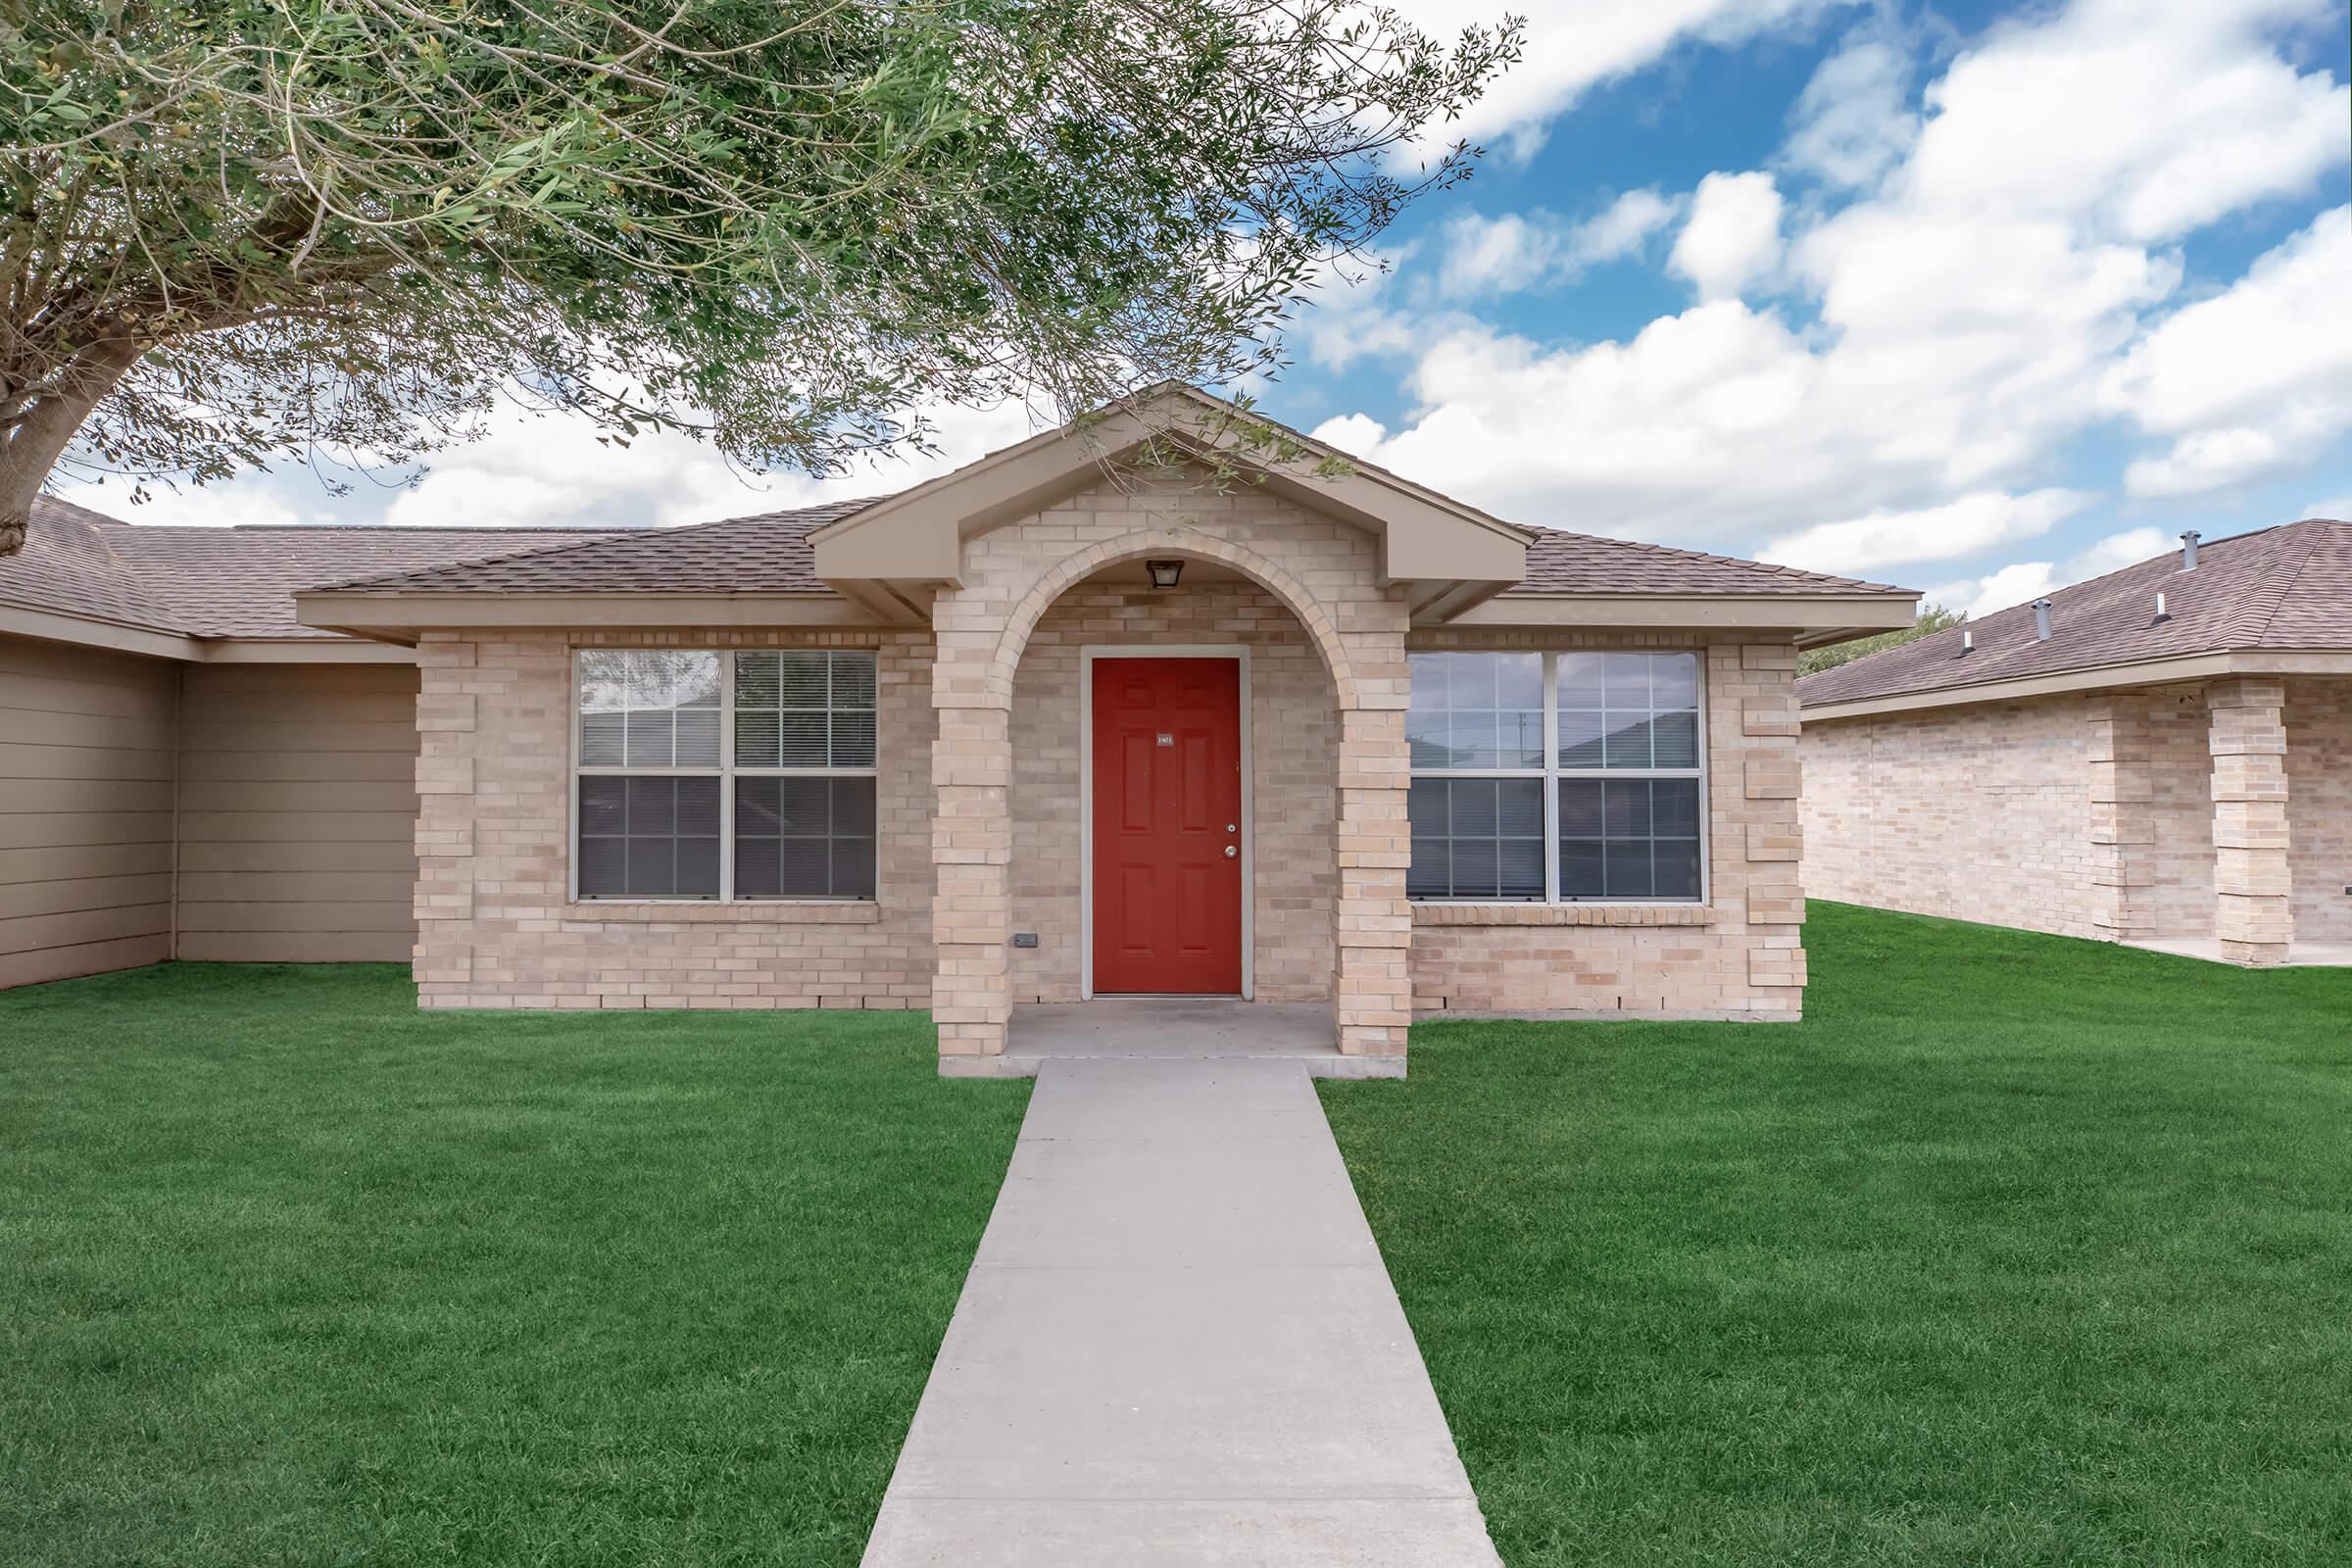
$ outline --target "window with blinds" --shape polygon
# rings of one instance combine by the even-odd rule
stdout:
[[[772,899],[872,900],[877,884],[876,655],[857,650],[697,651],[590,649],[577,656],[577,896],[582,899],[762,900]]]

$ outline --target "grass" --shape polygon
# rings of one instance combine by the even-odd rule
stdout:
[[[1326,1084],[1324,1100],[1496,1539],[1511,1565],[2304,1564],[2352,1561],[2352,971],[2251,972],[2086,943],[1822,905],[1807,933],[1814,980],[1801,1025],[1432,1024],[1415,1029],[1406,1085]]]
[[[1027,1093],[1019,1084],[940,1083],[921,1014],[417,1014],[403,969],[172,966],[0,995],[0,1563],[19,1564],[818,1564],[856,1561],[1010,1152]]]

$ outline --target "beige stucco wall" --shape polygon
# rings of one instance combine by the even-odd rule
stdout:
[[[178,956],[184,959],[245,961],[408,961],[414,944],[416,701],[417,670],[405,664],[224,664],[186,666],[183,675],[180,738]]]
[[[1332,903],[1337,878],[1332,846],[1337,723],[1335,688],[1295,613],[1251,582],[1196,582],[1169,593],[1106,581],[1089,581],[1060,597],[1041,619],[1015,674],[1011,726],[1013,758],[1011,885],[1011,929],[1039,933],[1039,948],[1010,952],[1010,983],[1015,1003],[1078,1001],[1082,978],[1080,733],[1082,649],[1088,645],[1249,647],[1254,883],[1251,889],[1253,995],[1262,1002],[1328,1001],[1334,959]]]
[[[0,636],[0,988],[152,963],[170,956],[172,926],[173,721],[177,669],[166,662]]]
[[[420,644],[419,788],[416,978],[424,1006],[640,1007],[645,1006],[924,1006],[931,994],[930,745],[933,734],[928,638],[917,633],[712,633],[426,635]],[[879,881],[874,904],[569,904],[570,649],[574,646],[869,647],[878,649]]]
[[[2352,942],[2352,679],[2308,678],[2286,682],[2287,763],[2295,932],[2300,941]]]

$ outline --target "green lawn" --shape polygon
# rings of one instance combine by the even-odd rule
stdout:
[[[818,1564],[856,1561],[1002,1176],[1027,1096],[1018,1083],[941,1083],[921,1014],[418,1014],[397,967],[255,968],[179,965],[0,995],[0,1564]]]
[[[2312,1564],[2352,1562],[2352,970],[2253,973],[2091,944],[1821,905],[1807,933],[1814,983],[1799,1026],[1439,1024],[1416,1028],[1407,1084],[1326,1084],[1325,1102],[1504,1558],[1512,1565]]]

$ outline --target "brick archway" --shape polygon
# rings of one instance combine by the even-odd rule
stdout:
[[[933,602],[937,646],[932,696],[940,726],[934,753],[935,983],[933,1011],[943,1061],[1002,1054],[1009,1026],[1011,703],[1015,673],[1038,623],[1063,592],[1109,565],[1149,556],[1181,556],[1226,565],[1256,583],[1296,614],[1332,679],[1340,724],[1333,842],[1335,859],[1333,1008],[1338,1043],[1349,1054],[1402,1054],[1410,1019],[1407,786],[1405,607],[1376,576],[1371,552],[1302,515],[1297,529],[1297,564],[1195,527],[1121,527],[1092,541],[1040,527],[1036,538],[1005,539],[1019,524],[991,537],[989,556]],[[1289,554],[1289,538],[1277,535],[1269,543]]]
[[[1332,612],[1278,564],[1254,552],[1193,530],[1137,530],[1073,553],[1042,575],[1012,608],[992,662],[990,682],[1009,692],[1013,675],[1036,626],[1055,600],[1080,581],[1110,566],[1143,558],[1178,557],[1214,562],[1243,573],[1279,600],[1298,617],[1334,681],[1339,709],[1344,712],[1357,706],[1357,690],[1349,655],[1340,637]]]

